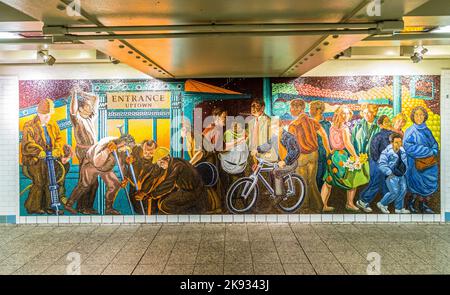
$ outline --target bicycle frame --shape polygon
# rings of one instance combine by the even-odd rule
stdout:
[[[267,189],[271,196],[275,196],[275,192],[272,187],[263,176],[262,173],[269,173],[273,171],[278,165],[271,163],[258,158],[258,165],[253,174],[249,178],[254,179],[250,186],[246,184],[243,191],[243,196],[245,200],[257,184],[258,180],[259,179]],[[288,196],[294,193],[292,181],[291,174],[288,174],[289,179],[288,180],[288,189],[286,195]]]

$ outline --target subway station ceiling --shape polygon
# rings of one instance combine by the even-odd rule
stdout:
[[[450,55],[450,33],[432,34],[433,29],[450,25],[450,7],[447,0],[358,0],[335,1],[325,0],[279,0],[275,1],[257,0],[128,0],[79,1],[65,0],[0,0],[0,32],[16,33],[19,37],[14,39],[6,37],[0,40],[0,62],[5,63],[1,56],[20,62],[22,52],[34,52],[44,47],[58,55],[57,61],[70,61],[74,55],[74,62],[110,62],[109,56],[156,78],[216,77],[295,77],[306,73],[322,63],[351,48],[354,56],[382,56],[384,51],[420,45],[440,47],[439,56]]]

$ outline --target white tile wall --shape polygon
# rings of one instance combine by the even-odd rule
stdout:
[[[326,214],[322,215],[322,222],[333,222],[333,218],[332,214]]]
[[[288,217],[288,221],[291,222],[299,222],[300,220],[300,218],[298,214],[289,214]]]
[[[19,162],[19,130],[18,126],[19,114],[19,102],[18,79],[17,77],[0,76],[0,151],[0,204],[0,215],[18,215],[19,173],[18,160]]]
[[[277,222],[280,223],[287,223],[288,221],[288,215],[286,214],[281,214],[277,215]]]

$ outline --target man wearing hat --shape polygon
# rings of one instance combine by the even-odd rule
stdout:
[[[29,214],[56,214],[55,210],[51,209],[51,203],[49,191],[49,185],[48,168],[45,160],[47,151],[51,151],[53,158],[60,158],[63,154],[63,143],[59,127],[56,122],[50,120],[54,112],[54,104],[52,100],[47,98],[40,101],[37,110],[37,114],[32,120],[25,123],[23,129],[23,135],[21,148],[24,173],[31,178],[32,183],[27,200],[25,202],[25,208]]]
[[[84,164],[85,156],[90,147],[97,143],[97,134],[95,124],[97,118],[98,108],[98,97],[81,91],[77,87],[71,91],[70,116],[71,122],[73,126],[76,145],[75,153],[79,161],[80,169]],[[98,181],[96,179],[88,192],[82,196],[80,198],[77,204],[77,208],[80,213],[88,215],[99,214],[93,207],[96,194],[98,187]],[[77,98],[77,93],[80,98],[82,99]]]
[[[160,212],[166,214],[199,214],[208,211],[208,199],[206,189],[199,174],[192,164],[183,159],[170,157],[170,151],[166,148],[160,147],[156,149],[153,158],[153,163],[158,165],[159,169],[157,175],[157,180],[149,191],[141,191],[136,196],[136,200],[141,200],[147,197],[158,201],[158,207]]]
[[[90,148],[88,150],[85,157],[83,166],[81,168],[79,181],[70,198],[65,205],[66,210],[73,214],[77,214],[79,212],[73,208],[74,204],[79,201],[80,197],[89,192],[96,183],[98,177],[100,176],[106,185],[106,193],[105,197],[106,201],[106,215],[120,215],[120,212],[114,209],[113,206],[115,199],[119,190],[127,185],[128,181],[126,180],[121,182],[113,171],[117,163],[113,152],[123,153],[129,146],[134,146],[134,138],[129,135],[124,135],[119,138],[115,137],[107,137],[101,140]]]

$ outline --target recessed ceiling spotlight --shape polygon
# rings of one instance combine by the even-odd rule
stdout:
[[[118,60],[115,58],[111,56],[109,58],[112,64],[116,64],[115,65],[120,63],[120,60]]]
[[[119,46],[120,49],[122,49],[126,47],[122,44],[120,45]]]
[[[428,49],[422,46],[416,46],[413,54],[410,58],[413,62],[414,63],[418,63],[422,61],[424,57],[424,56],[428,51]]]
[[[54,65],[56,61],[55,57],[49,54],[47,50],[40,50],[42,51],[38,51],[38,54],[42,59],[44,63],[50,66],[52,66]]]

